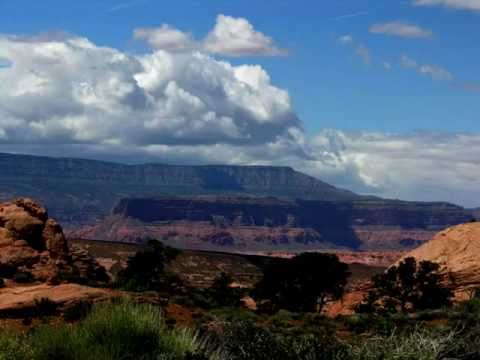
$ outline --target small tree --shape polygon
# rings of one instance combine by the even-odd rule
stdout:
[[[133,256],[128,259],[126,268],[118,272],[117,279],[117,285],[131,290],[145,291],[146,290],[164,290],[167,285],[165,280],[169,277],[165,273],[165,265],[172,260],[178,255],[179,251],[170,247],[164,245],[160,242],[156,240],[149,240],[147,248],[138,252]]]
[[[241,294],[238,288],[234,288],[230,285],[233,283],[233,279],[228,275],[226,273],[222,272],[215,280],[211,287],[208,289],[208,293],[216,306],[222,307],[229,306],[237,306],[240,304]]]
[[[414,257],[409,257],[402,261],[398,266],[394,266],[390,268],[384,273],[374,276],[372,279],[374,287],[369,293],[365,302],[359,307],[359,311],[405,312],[419,310],[440,308],[451,304],[452,292],[442,284],[442,278],[438,271],[439,265],[429,261],[421,261],[418,265]]]
[[[341,298],[349,275],[348,266],[340,261],[336,255],[316,253],[303,253],[290,260],[286,259],[275,259],[265,268],[263,278],[255,287],[253,295],[259,303],[271,308],[271,310],[284,309],[292,311],[312,312],[321,311],[329,298],[336,299]]]

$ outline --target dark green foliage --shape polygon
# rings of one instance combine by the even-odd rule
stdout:
[[[13,276],[13,280],[17,283],[23,284],[26,283],[30,283],[34,281],[34,278],[32,274],[28,272],[18,272]]]
[[[86,301],[79,301],[64,310],[63,316],[65,320],[71,322],[81,320],[85,318],[90,312],[92,308],[92,304],[90,302]]]
[[[212,285],[207,292],[211,299],[213,304],[217,307],[221,307],[232,306],[232,307],[239,306],[241,297],[241,290],[237,288],[232,288],[231,286],[233,279],[227,274],[222,272],[219,277],[217,277]]]
[[[16,273],[17,272],[17,268],[14,266],[13,265],[0,263],[0,277],[9,279],[13,277]]]
[[[127,303],[119,303],[121,304],[96,306],[86,318],[77,324],[73,325],[51,326],[43,326],[36,329],[27,339],[35,355],[28,359],[39,360],[48,360],[52,359],[73,360],[93,359],[100,360],[161,359],[170,360],[201,359],[203,358],[193,356],[203,354],[202,346],[189,331],[169,330],[165,325],[160,311],[152,306]]]
[[[435,309],[450,305],[453,294],[449,289],[442,284],[441,277],[438,272],[439,268],[438,264],[427,261],[423,261],[418,264],[414,258],[407,258],[398,265],[390,268],[384,273],[377,275],[372,279],[374,284],[374,289],[370,291],[365,302],[357,308],[359,312],[410,312],[428,309]]]
[[[41,298],[40,300],[36,299],[35,302],[35,308],[33,314],[34,317],[40,317],[52,316],[56,314],[58,310],[58,304],[48,298]]]
[[[250,322],[235,322],[227,325],[224,331],[222,338],[223,359],[236,360],[275,360],[279,359],[286,360],[302,360],[306,359],[317,360],[335,360],[350,359],[347,345],[340,344],[333,336],[295,336],[275,334],[266,328],[259,327]]]
[[[264,277],[256,286],[252,294],[263,309],[273,311],[280,309],[302,312],[312,312],[321,311],[328,299],[339,299],[343,293],[349,273],[347,265],[340,262],[337,255],[316,253],[303,253],[291,259],[274,259],[264,270]]]
[[[170,275],[165,273],[165,265],[177,256],[179,251],[164,245],[160,242],[155,240],[150,240],[146,249],[138,252],[128,260],[127,267],[118,273],[116,282],[118,286],[127,290],[140,291],[166,291],[171,289],[181,282],[179,279]]]
[[[0,278],[0,288],[2,288],[6,286],[5,284],[5,280],[2,278]]]

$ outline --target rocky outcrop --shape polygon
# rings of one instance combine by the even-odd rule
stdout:
[[[69,251],[66,240],[61,227],[56,221],[48,217],[47,211],[37,202],[27,198],[20,198],[10,202],[0,204],[0,278],[7,278],[18,279],[19,273],[31,281],[38,281],[56,283],[66,279],[71,279],[100,280],[102,276],[102,271],[92,258],[88,258],[81,254]]]
[[[480,222],[472,222],[452,227],[447,229],[439,233],[430,241],[405,255],[402,259],[409,257],[414,257],[419,261],[428,260],[439,264],[446,283],[453,288],[458,296],[467,296],[475,289],[480,288]]]
[[[62,284],[58,285],[40,284],[31,286],[23,286],[1,289],[0,292],[0,315],[7,314],[5,315],[19,313],[26,310],[33,309],[41,299],[47,299],[60,307],[66,307],[82,301],[95,302],[103,301],[109,299],[120,296],[114,291],[103,289],[93,288],[76,284]]]

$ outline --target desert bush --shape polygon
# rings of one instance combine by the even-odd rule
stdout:
[[[390,315],[364,314],[359,314],[351,316],[344,318],[344,323],[347,328],[348,329],[355,334],[371,333],[379,335],[389,335],[397,328],[397,324],[394,320]]]
[[[126,302],[118,304],[100,305],[93,308],[91,312],[84,320],[73,326],[67,325],[54,327],[50,326],[41,326],[32,334],[30,339],[34,353],[34,359],[42,360],[53,359],[75,360],[86,359],[111,360],[120,359],[150,359],[183,360],[196,354],[201,355],[203,343],[192,333],[186,330],[171,330],[167,328],[159,310],[149,305],[137,305]]]
[[[35,299],[35,306],[32,315],[35,317],[40,317],[52,316],[56,314],[58,310],[58,306],[55,302],[48,298],[42,298],[39,300],[40,299]]]
[[[5,281],[4,279],[0,277],[0,288],[2,288],[6,286]]]
[[[25,337],[17,335],[13,332],[3,329],[0,333],[0,360],[22,360],[31,359],[33,355],[33,352],[31,347],[27,341],[25,341]]]
[[[442,278],[438,272],[439,268],[438,264],[428,261],[422,261],[417,264],[416,259],[411,257],[404,260],[397,266],[393,266],[384,273],[376,275],[372,279],[375,288],[369,292],[365,302],[357,308],[357,312],[381,312],[385,313],[398,312],[414,312],[419,310],[432,309],[437,309],[451,305],[452,292],[442,284]]]
[[[442,351],[439,358],[444,359],[480,359],[480,326],[478,325],[458,329],[455,335],[446,345]]]
[[[155,240],[149,240],[147,249],[139,251],[133,256],[128,259],[127,267],[119,271],[115,282],[117,287],[132,291],[162,291],[164,290],[169,291],[176,286],[180,286],[181,282],[178,278],[170,274],[166,274],[165,269],[165,265],[177,256],[180,251],[164,245],[160,242]]]
[[[394,333],[389,336],[383,337],[373,337],[364,339],[356,345],[352,346],[350,352],[352,359],[363,360],[436,360],[440,358],[442,353],[452,341],[454,334],[453,332],[445,333],[434,333],[426,330],[416,329],[409,333],[401,334]]]
[[[339,299],[343,293],[349,273],[347,265],[340,262],[336,255],[315,253],[303,253],[291,259],[274,259],[265,268],[262,280],[258,283],[252,293],[257,302],[264,311],[273,312],[283,309],[292,311],[309,312],[321,312],[328,298]]]
[[[214,281],[212,285],[208,290],[209,294],[216,306],[220,307],[231,306],[239,306],[242,294],[240,289],[231,287],[233,280],[230,276],[222,272]]]
[[[0,263],[0,277],[5,278],[11,278],[16,274],[17,270],[16,266],[10,264]]]
[[[18,272],[13,275],[13,280],[17,283],[23,284],[26,283],[30,283],[34,281],[34,279],[33,275],[29,272]]]
[[[90,302],[86,301],[79,301],[70,306],[64,310],[63,317],[65,320],[70,322],[84,319],[90,312],[92,308],[92,304]]]
[[[235,322],[226,325],[221,341],[222,353],[221,360],[275,360],[279,359],[286,360],[350,360],[349,346],[338,342],[333,336],[299,336],[281,335],[273,333],[269,329],[258,326],[251,322]]]

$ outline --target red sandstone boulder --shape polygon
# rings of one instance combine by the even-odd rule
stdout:
[[[105,280],[104,273],[100,267],[93,258],[85,256],[79,259],[75,252],[70,252],[61,227],[55,220],[49,219],[46,209],[32,199],[22,198],[9,202],[0,204],[0,278],[6,275],[1,273],[2,268],[11,273],[13,268],[15,273],[30,273],[35,280],[56,283],[67,278],[71,279],[85,277],[84,281],[93,280],[100,275],[104,277],[100,280]]]

